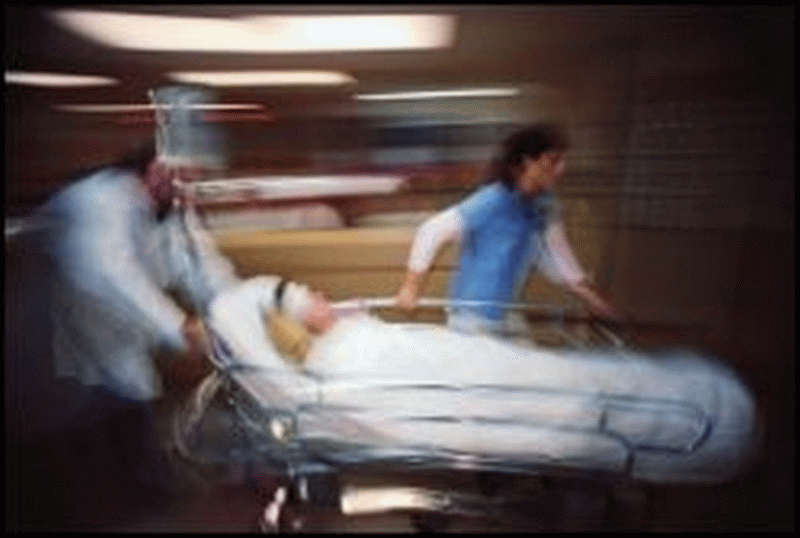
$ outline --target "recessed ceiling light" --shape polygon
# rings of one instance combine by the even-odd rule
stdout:
[[[345,73],[326,71],[316,71],[288,70],[286,71],[242,71],[220,72],[176,72],[169,75],[172,79],[180,82],[202,84],[214,86],[276,86],[299,85],[341,85],[355,83],[356,79]]]
[[[230,198],[235,199],[245,197],[266,200],[280,200],[326,196],[347,196],[367,194],[389,194],[397,191],[407,181],[399,176],[340,175],[320,176],[266,176],[250,178],[230,178],[222,180],[193,183],[191,187],[199,194],[222,200]]]
[[[496,98],[501,97],[511,97],[518,96],[520,92],[519,88],[476,88],[472,89],[435,90],[425,91],[414,91],[362,94],[357,94],[353,97],[358,100],[413,100],[430,99],[453,98],[478,97]]]
[[[149,111],[156,109],[156,105],[149,103],[131,103],[129,104],[77,104],[55,105],[55,109],[65,112],[90,113],[123,113]],[[206,103],[189,105],[189,108],[200,110],[225,111],[226,110],[259,110],[264,108],[264,105],[258,104],[216,103]]]
[[[97,76],[56,73],[16,71],[5,71],[5,83],[10,84],[25,85],[47,87],[78,87],[95,86],[114,85],[119,82],[112,78]]]
[[[415,50],[445,48],[453,43],[456,20],[455,16],[426,14],[416,15],[286,15],[225,18],[170,16],[147,14],[133,14],[64,9],[52,11],[52,16],[57,23],[87,38],[105,45],[129,49],[157,51],[237,52],[260,53],[296,53],[319,52]]]

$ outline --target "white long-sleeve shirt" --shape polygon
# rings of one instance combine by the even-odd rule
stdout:
[[[407,265],[410,271],[421,273],[428,271],[442,246],[449,242],[461,242],[465,223],[456,205],[435,215],[423,223],[418,230],[413,241]],[[544,234],[543,248],[537,266],[548,279],[554,283],[562,285],[572,285],[584,280],[586,276],[569,243],[562,220],[557,218],[547,228]]]
[[[45,230],[46,245],[57,266],[53,307],[55,368],[57,377],[71,377],[86,385],[103,385],[131,399],[150,400],[162,394],[161,380],[152,359],[152,352],[158,349],[183,351],[186,345],[181,332],[187,315],[168,294],[172,290],[200,314],[215,295],[239,281],[230,262],[219,254],[206,232],[199,227],[197,216],[189,207],[183,211],[172,210],[161,222],[156,220],[152,201],[138,176],[110,167],[66,187],[38,211],[39,226]]]

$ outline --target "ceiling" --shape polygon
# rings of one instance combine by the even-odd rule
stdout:
[[[688,6],[664,7],[566,6],[367,6],[217,6],[213,5],[135,6],[111,5],[104,9],[132,12],[185,15],[221,16],[280,13],[380,13],[399,12],[456,14],[458,18],[455,43],[450,49],[435,51],[378,53],[264,54],[159,53],[119,50],[95,44],[55,25],[46,15],[52,7],[6,6],[6,69],[70,72],[111,76],[123,81],[119,86],[72,90],[14,88],[30,98],[47,102],[99,102],[142,101],[148,89],[166,82],[165,73],[175,70],[281,69],[287,68],[341,70],[356,78],[358,91],[431,85],[461,85],[515,83],[546,83],[560,80],[572,66],[578,70],[588,62],[603,62],[602,51],[640,50],[659,43],[663,49],[692,35],[709,38],[708,27],[723,37],[737,18],[733,12]],[[284,98],[299,106],[309,99],[338,99],[354,88],[319,90],[242,88],[226,93],[230,98],[268,99]]]
[[[482,109],[478,101],[386,103],[392,110],[357,107],[351,93],[420,88],[512,84],[528,88],[557,88],[547,95],[573,93],[567,103],[594,107],[587,116],[618,113],[613,104],[625,104],[638,81],[671,73],[673,80],[693,79],[705,93],[722,82],[727,95],[755,90],[791,113],[794,109],[794,6],[585,6],[474,5],[346,6],[108,5],[95,5],[90,9],[129,12],[215,17],[275,14],[343,14],[428,13],[457,15],[456,37],[452,48],[433,51],[377,53],[265,54],[158,53],[121,50],[98,45],[57,26],[48,16],[48,10],[70,6],[5,5],[5,70],[39,71],[109,76],[121,81],[118,85],[75,90],[6,85],[4,92],[6,111],[6,138],[9,151],[16,151],[21,185],[61,176],[59,156],[52,157],[49,168],[42,163],[51,146],[76,135],[64,126],[79,124],[91,127],[99,120],[89,115],[54,113],[54,105],[74,103],[145,103],[150,89],[170,83],[166,75],[173,71],[272,69],[317,69],[345,71],[358,81],[354,86],[324,89],[247,87],[220,91],[220,101],[265,104],[267,122],[279,117],[314,122],[326,116],[367,118],[378,123],[431,117],[491,116],[493,104]],[[111,120],[132,122],[149,130],[148,117]],[[290,121],[280,125],[291,130],[296,124]],[[708,73],[722,74],[710,82]],[[95,157],[87,150],[86,161]]]
[[[120,80],[121,84],[76,90],[11,86],[6,88],[6,102],[40,110],[51,109],[54,104],[146,102],[147,90],[170,82],[165,75],[172,71],[302,69],[339,70],[357,79],[357,84],[330,88],[232,88],[219,91],[221,101],[261,103],[277,115],[319,117],[331,110],[355,110],[351,93],[387,90],[505,84],[575,88],[584,95],[592,95],[595,86],[620,79],[597,74],[603,70],[629,71],[623,77],[644,77],[669,71],[721,69],[730,64],[744,65],[754,79],[773,80],[774,72],[785,73],[790,61],[782,60],[778,70],[775,57],[794,53],[793,6],[784,8],[676,6],[475,6],[471,5],[349,6],[325,6],[127,5],[94,6],[90,9],[169,15],[221,17],[264,14],[355,14],[418,13],[453,14],[458,17],[454,45],[442,51],[276,54],[170,53],[123,50],[96,44],[56,25],[47,15],[53,6],[6,5],[6,70],[49,71],[111,76]],[[363,107],[355,114],[364,115]]]

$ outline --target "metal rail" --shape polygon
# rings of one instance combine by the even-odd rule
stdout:
[[[543,311],[563,315],[566,311],[566,307],[561,307],[545,304],[520,303],[485,300],[473,300],[430,298],[419,298],[414,307],[427,308],[469,308],[492,307],[515,311]],[[373,297],[347,300],[333,303],[333,308],[337,310],[383,308],[390,308],[399,307],[396,297]]]
[[[568,306],[557,306],[550,304],[507,302],[488,300],[451,299],[424,297],[417,300],[414,308],[436,308],[440,309],[469,308],[480,308],[487,307],[504,309],[508,311],[545,313],[561,324],[557,329],[561,335],[574,346],[581,348],[587,348],[574,337],[568,333],[564,327]],[[339,311],[354,310],[366,311],[377,308],[400,308],[396,297],[368,297],[346,300],[332,303],[332,308]],[[590,324],[600,335],[608,340],[614,347],[619,348],[631,347],[629,342],[617,334],[613,327],[615,323],[607,320],[599,319],[589,319]]]

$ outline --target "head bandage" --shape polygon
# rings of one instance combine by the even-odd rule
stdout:
[[[265,311],[265,319],[271,340],[279,352],[293,363],[300,364],[305,360],[311,345],[311,336],[304,322],[313,305],[313,299],[310,290],[305,286],[283,280],[276,289],[275,308]]]
[[[282,297],[282,304],[281,309],[289,318],[299,322],[303,322],[313,306],[313,298],[311,292],[308,287],[292,282],[287,282]]]

